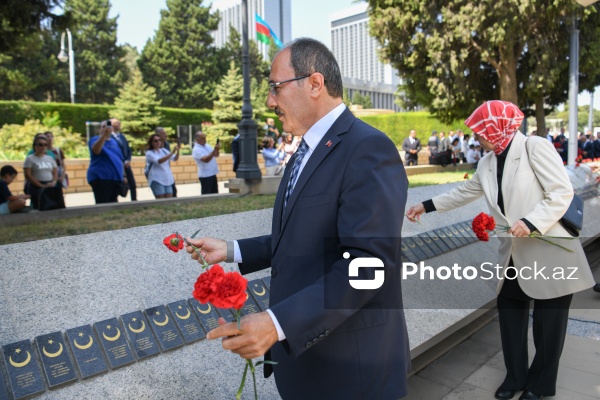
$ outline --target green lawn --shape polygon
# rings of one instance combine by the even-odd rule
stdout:
[[[409,176],[408,178],[409,182],[409,188],[449,183],[457,182],[465,180],[465,174],[468,174],[468,180],[472,177],[475,171],[476,170],[470,170],[466,171],[457,171],[421,174]]]

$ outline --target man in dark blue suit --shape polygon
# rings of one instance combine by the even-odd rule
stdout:
[[[406,376],[410,366],[410,352],[401,297],[400,272],[400,237],[407,194],[408,181],[397,148],[387,136],[356,118],[342,103],[342,81],[338,65],[332,53],[317,40],[303,38],[290,43],[276,55],[272,64],[267,105],[278,115],[285,131],[302,138],[300,146],[288,164],[274,204],[271,235],[230,242],[212,238],[191,240],[206,256],[207,262],[236,261],[243,275],[271,267],[270,309],[264,312],[243,316],[240,331],[236,324],[220,321],[221,326],[208,333],[208,339],[223,337],[222,346],[248,359],[264,356],[278,364],[265,366],[266,378],[273,372],[282,399],[397,399],[407,394]],[[365,290],[355,288],[349,280],[361,279],[372,284],[383,270],[385,279],[383,286]],[[358,268],[359,264],[377,265],[374,259],[381,260],[380,268]],[[187,249],[194,259],[198,258],[189,245]],[[356,278],[348,277],[352,270],[358,270]]]

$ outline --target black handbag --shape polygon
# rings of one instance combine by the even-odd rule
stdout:
[[[45,211],[65,208],[65,204],[64,199],[63,192],[61,187],[53,186],[55,187],[46,187],[42,188],[39,194],[38,207],[40,211]]]
[[[122,197],[126,197],[128,194],[129,188],[129,184],[127,183],[121,182],[120,184],[119,191],[119,195]]]
[[[583,224],[583,215],[584,201],[579,195],[575,194],[574,195],[568,209],[563,216],[559,221],[563,227],[570,235],[574,237],[578,237],[582,228]],[[527,145],[528,141],[527,139],[526,145],[526,149],[529,161],[529,153]]]

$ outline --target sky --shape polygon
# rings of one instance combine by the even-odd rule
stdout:
[[[117,40],[119,44],[129,43],[141,51],[147,40],[152,38],[158,28],[161,9],[166,9],[166,0],[111,0],[111,10],[109,15],[113,17],[118,15]],[[292,39],[300,37],[313,37],[330,46],[330,24],[329,19],[331,14],[355,6],[355,0],[291,0],[292,10]],[[584,92],[578,96],[578,106],[590,105],[590,92]],[[597,87],[594,97],[594,109],[600,109],[600,87]],[[210,5],[213,0],[204,0],[203,5]]]

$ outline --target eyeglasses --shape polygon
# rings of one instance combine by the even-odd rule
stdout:
[[[274,96],[278,95],[276,89],[280,88],[283,84],[294,81],[300,80],[311,76],[313,74],[309,74],[304,76],[298,77],[278,82],[269,82],[269,87],[270,93]]]
[[[48,144],[44,143],[36,143],[35,146],[42,147],[48,147]]]
[[[160,140],[152,140],[153,144],[154,143],[160,142]]]

